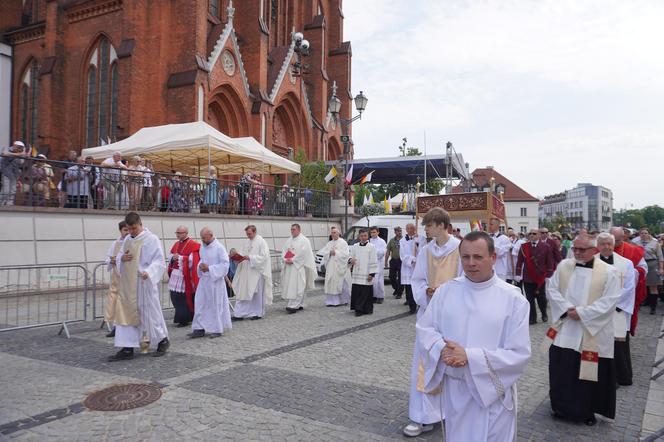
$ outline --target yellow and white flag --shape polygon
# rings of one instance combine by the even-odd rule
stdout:
[[[337,176],[337,171],[335,167],[333,166],[325,177],[325,182],[328,183]]]

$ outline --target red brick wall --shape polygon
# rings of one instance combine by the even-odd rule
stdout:
[[[208,105],[221,98],[214,91],[231,90],[236,94],[233,106],[235,130],[239,136],[261,137],[261,114],[267,115],[267,146],[271,147],[274,114],[282,99],[290,90],[291,124],[297,126],[297,138],[311,160],[331,156],[323,151],[329,137],[339,137],[339,130],[319,129],[313,120],[324,125],[331,81],[336,80],[340,87],[339,96],[344,102],[343,116],[350,116],[351,104],[342,90],[350,87],[349,56],[329,56],[329,52],[339,47],[342,38],[339,0],[322,0],[321,5],[326,14],[325,53],[321,53],[322,29],[304,30],[317,13],[317,2],[309,0],[279,0],[277,21],[271,19],[270,0],[265,0],[264,20],[259,17],[259,1],[235,1],[234,27],[239,43],[240,54],[236,54],[230,38],[225,46],[236,56],[236,73],[232,76],[227,75],[218,61],[208,73],[196,60],[207,60],[210,55],[209,43],[215,41],[228,18],[226,9],[216,18],[208,15],[208,0],[157,1],[143,0],[37,0],[37,16],[26,18],[21,0],[1,0],[0,5],[0,31],[14,49],[14,88],[12,130],[15,137],[20,127],[18,108],[20,78],[32,58],[42,63],[55,56],[52,69],[42,73],[39,83],[39,102],[38,147],[50,147],[50,158],[58,158],[70,150],[85,147],[86,74],[92,45],[102,36],[108,38],[117,52],[129,40],[134,40],[133,50],[117,60],[120,78],[118,109],[118,139],[125,138],[146,126],[194,121],[197,117],[198,86],[202,85],[205,92],[205,119],[210,120]],[[268,73],[271,67],[268,57],[271,47],[290,44],[290,33],[293,26],[312,42],[311,56],[304,61],[312,66],[309,74],[292,84],[285,78],[273,103],[268,98],[272,85],[268,84]],[[300,82],[304,79],[309,85],[312,120],[301,92]],[[238,57],[241,54],[251,94],[247,95]],[[41,34],[33,29],[42,19],[44,23]],[[228,0],[219,2],[225,9]]]

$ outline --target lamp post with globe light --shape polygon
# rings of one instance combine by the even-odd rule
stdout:
[[[361,118],[363,113],[366,108],[368,100],[361,90],[354,99],[355,106],[359,114],[349,119],[340,118],[340,113],[342,105],[341,100],[337,97],[336,92],[337,87],[335,82],[333,82],[332,91],[332,95],[329,100],[328,109],[335,121],[341,124],[342,132],[341,140],[343,144],[344,168],[344,173],[342,179],[344,179],[348,173],[348,163],[350,155],[349,144],[350,146],[350,137],[348,134],[348,127],[355,121]],[[345,205],[344,228],[344,232],[348,232],[348,214],[350,187],[351,183],[344,181],[344,195]]]

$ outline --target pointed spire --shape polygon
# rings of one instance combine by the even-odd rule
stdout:
[[[230,0],[227,9],[228,21],[231,22],[233,21],[235,9],[233,6],[233,4],[232,0]]]

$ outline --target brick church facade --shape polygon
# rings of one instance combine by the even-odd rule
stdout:
[[[302,148],[309,160],[333,160],[342,154],[341,129],[328,112],[328,102],[335,81],[342,104],[341,118],[350,118],[352,110],[350,42],[343,42],[343,21],[342,0],[81,0],[1,0],[0,5],[0,36],[12,49],[12,71],[11,126],[12,138],[24,140],[53,159],[59,159],[68,151],[124,139],[143,127],[203,120],[231,137],[252,136],[273,151],[288,158]],[[293,31],[302,32],[310,44],[309,56],[301,56],[292,37]]]

